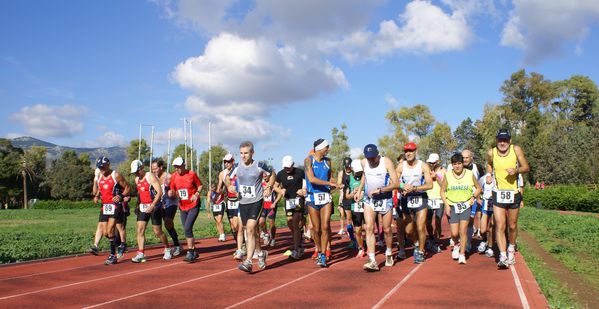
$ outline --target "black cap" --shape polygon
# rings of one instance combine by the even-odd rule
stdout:
[[[348,157],[345,157],[343,160],[343,166],[346,168],[350,168],[351,166],[352,159]]]
[[[500,129],[497,134],[496,137],[496,139],[511,139],[511,135],[508,129]]]
[[[96,163],[96,167],[99,168],[111,162],[109,160],[108,158],[104,156],[101,156],[97,159]]]

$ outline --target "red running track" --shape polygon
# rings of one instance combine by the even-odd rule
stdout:
[[[384,267],[384,257],[380,252],[376,254],[382,270],[373,274],[361,270],[366,258],[355,258],[355,250],[344,249],[348,240],[335,235],[332,248],[333,258],[329,268],[319,268],[309,256],[312,252],[308,250],[302,260],[294,261],[283,255],[290,243],[289,231],[281,230],[276,246],[269,249],[268,268],[249,274],[237,270],[238,263],[232,259],[235,243],[230,239],[224,243],[217,242],[215,238],[201,240],[197,245],[200,255],[198,262],[192,264],[184,263],[181,256],[169,261],[162,260],[162,248],[153,248],[145,251],[150,257],[146,263],[134,264],[129,261],[136,252],[129,252],[117,265],[103,266],[104,256],[82,256],[5,266],[0,267],[0,308],[135,308],[147,305],[158,307],[245,308],[337,307],[354,308],[446,308],[450,307],[469,308],[547,308],[548,304],[522,257],[517,253],[517,264],[507,270],[497,270],[494,260],[478,254],[471,255],[466,265],[459,265],[451,259],[450,249],[428,257],[424,264],[414,264],[411,257],[390,267]],[[449,226],[444,226],[446,235]]]

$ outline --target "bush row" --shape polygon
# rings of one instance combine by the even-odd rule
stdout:
[[[588,190],[585,186],[563,185],[549,186],[544,190],[527,189],[523,195],[526,205],[534,207],[540,202],[543,208],[548,209],[563,210],[587,212],[594,212],[599,213],[599,190]]]

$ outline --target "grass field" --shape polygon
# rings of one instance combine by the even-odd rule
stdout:
[[[527,207],[521,211],[519,225],[522,230],[534,237],[543,249],[562,263],[568,270],[579,275],[586,284],[592,287],[599,293],[599,220],[596,216],[578,215],[565,215],[555,211],[543,210]],[[553,307],[560,308],[577,306],[573,301],[573,291],[567,289],[557,277],[548,269],[543,266],[543,261],[524,245],[521,250],[538,281],[541,288]]]

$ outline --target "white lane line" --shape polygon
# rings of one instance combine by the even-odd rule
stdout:
[[[525,294],[522,287],[519,277],[514,266],[512,264],[510,267],[511,272],[513,276],[516,287],[523,307],[525,309],[529,309],[530,307]]]
[[[410,279],[423,264],[419,264],[405,277],[392,289],[376,304],[371,308],[376,309],[377,309],[381,307],[396,291]]]
[[[158,269],[175,266],[176,265],[187,264],[183,262],[179,262],[161,266],[123,273],[110,276],[77,282],[59,286],[32,291],[23,293],[0,297],[0,300],[4,300],[38,293],[69,287],[89,283],[109,279],[122,276]]]
[[[6,281],[10,280],[26,278],[41,275],[56,273],[66,271],[74,270],[91,267],[100,265],[97,262],[96,264],[83,266],[71,268],[57,270],[44,272],[30,274],[26,275],[11,277],[5,278],[1,278],[0,281]]]

